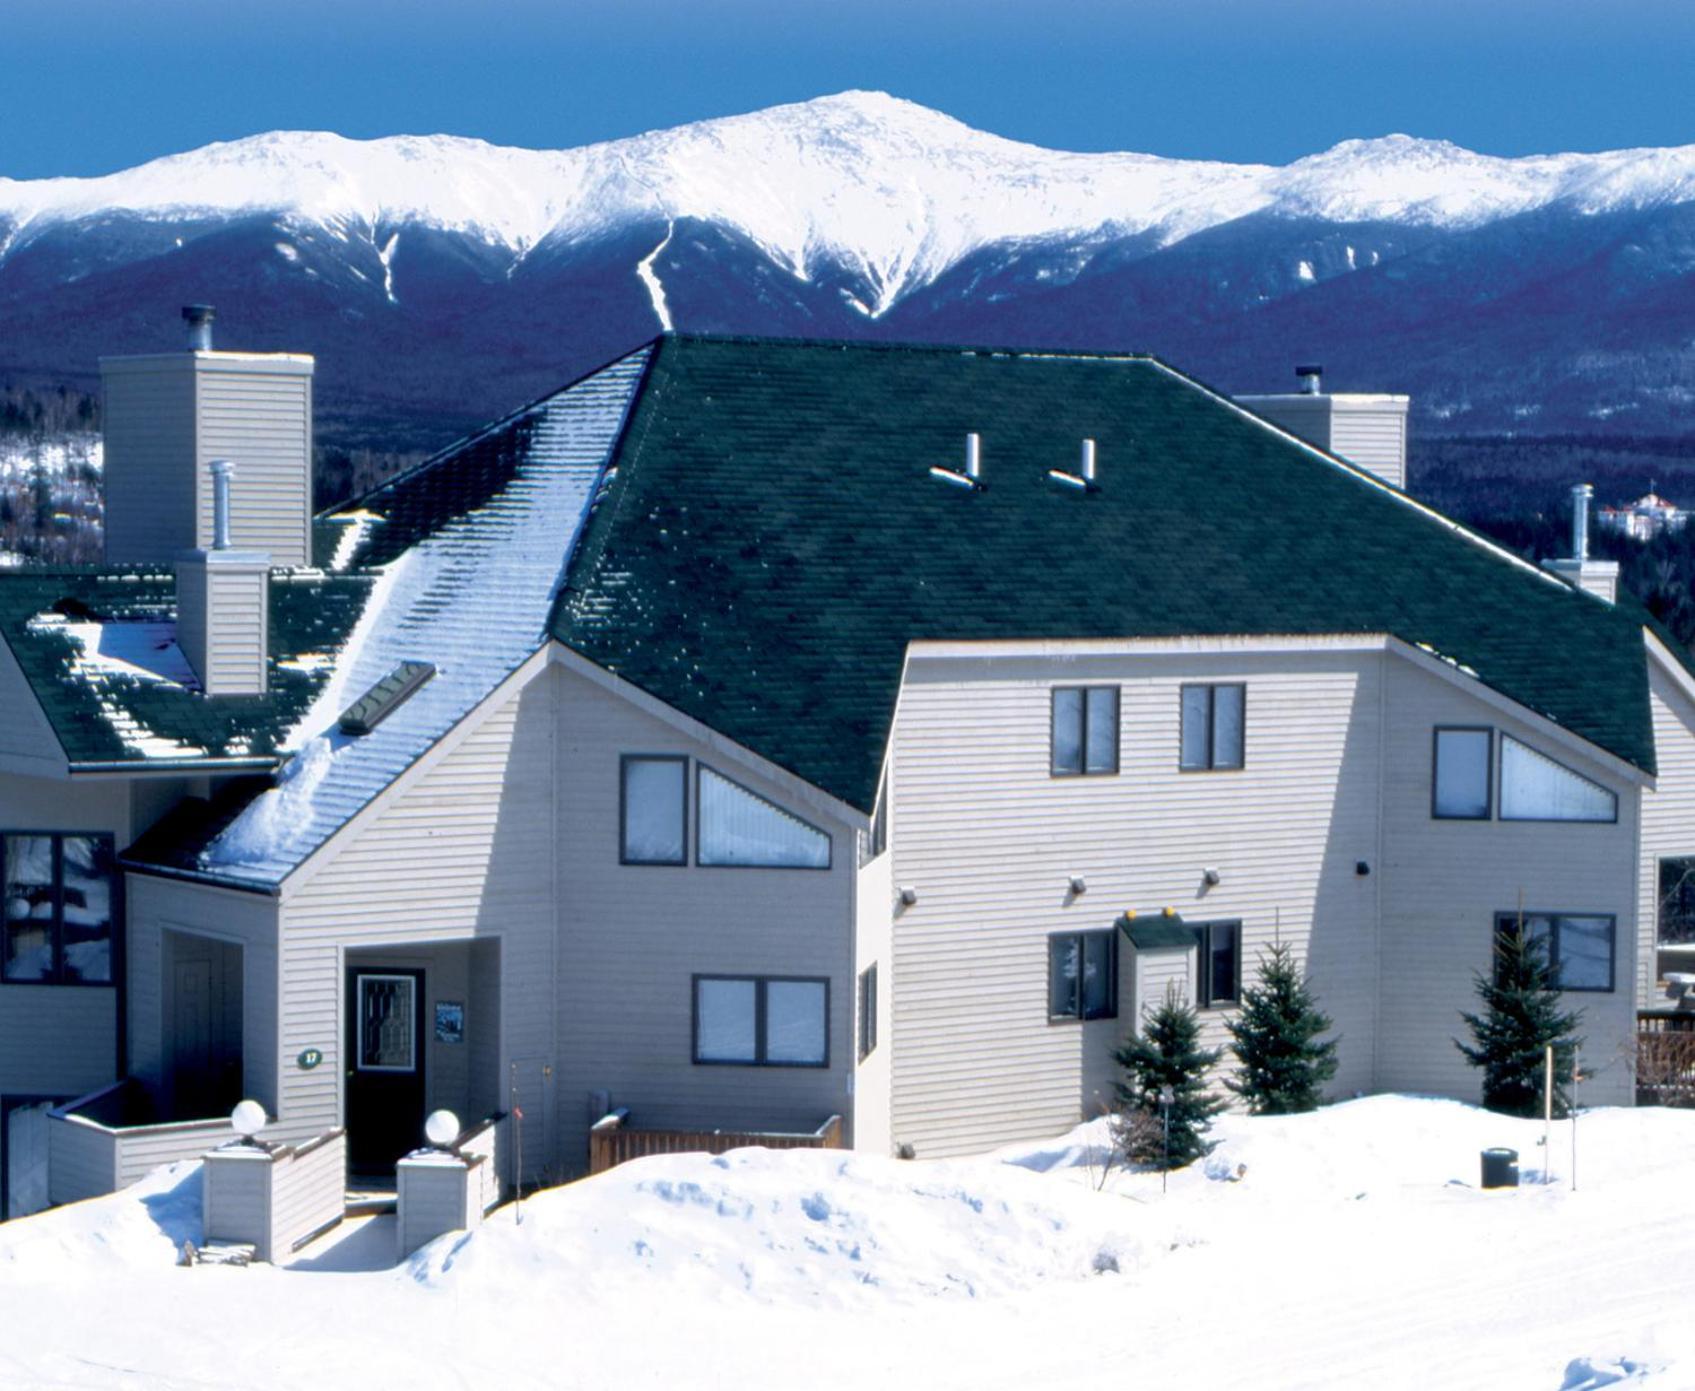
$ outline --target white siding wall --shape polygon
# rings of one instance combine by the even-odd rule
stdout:
[[[1115,1042],[1130,1025],[1127,953],[1121,952],[1120,1019],[1049,1024],[1047,1016],[1047,939],[1052,932],[1108,929],[1123,910],[1174,907],[1188,920],[1241,919],[1246,970],[1277,932],[1295,944],[1343,1038],[1339,1093],[1370,1085],[1375,904],[1373,880],[1354,874],[1355,862],[1376,858],[1381,653],[1346,649],[1310,654],[1258,655],[1142,655],[1014,660],[913,658],[895,729],[895,880],[918,889],[918,903],[896,917],[894,932],[894,1138],[927,1155],[956,1153],[1063,1130],[1110,1099]],[[1121,772],[1114,777],[1052,778],[1049,773],[1050,692],[1056,684],[1121,684]],[[1179,773],[1180,686],[1187,681],[1247,682],[1246,768],[1236,772]],[[1206,1040],[1223,1042],[1223,1015],[1208,1014]],[[1071,874],[1084,875],[1088,892],[1073,899],[1065,891]],[[1201,871],[1218,867],[1222,883],[1205,890]]]
[[[558,1113],[566,1168],[586,1168],[590,1092],[609,1089],[615,1106],[629,1106],[635,1127],[813,1130],[833,1113],[849,1114],[854,1052],[853,888],[857,861],[854,829],[799,804],[791,793],[583,677],[561,669],[559,769],[560,801],[561,948]],[[834,841],[831,871],[619,865],[619,762],[622,753],[683,753],[702,760],[827,831]],[[826,1069],[695,1066],[691,1060],[691,978],[694,973],[817,976],[830,979],[829,1065]]]
[[[852,1130],[854,1148],[884,1155],[892,1150],[891,1079],[892,1048],[890,999],[893,987],[892,920],[895,886],[891,879],[893,856],[886,852],[859,870],[855,886],[855,910],[856,930],[853,1001],[856,1016],[852,1042],[856,1059],[858,1052],[858,977],[873,963],[877,966],[876,1045],[871,1054],[857,1064],[853,1085]]]
[[[102,363],[104,391],[103,421],[106,551],[109,562],[149,561],[170,564],[176,553],[201,544],[196,535],[195,424],[196,391],[191,355],[187,354],[111,360]]]
[[[171,1022],[166,1016],[165,932],[185,933],[240,945],[242,962],[242,1045],[244,1094],[277,1115],[281,1096],[278,1001],[277,904],[271,897],[188,882],[132,874],[127,877],[128,920],[129,1072],[160,1096],[166,1091],[166,1051]]]
[[[63,775],[66,768],[64,753],[7,644],[0,639],[0,713],[0,757],[8,771],[50,777]]]
[[[178,630],[181,648],[208,696],[262,694],[267,683],[269,577],[268,562],[263,553],[195,552],[177,561],[176,571],[179,608]]]
[[[1656,660],[1649,661],[1651,702],[1658,769],[1655,788],[1642,791],[1642,863],[1639,888],[1637,945],[1638,971],[1637,1000],[1641,1008],[1670,1008],[1678,1002],[1678,996],[1661,983],[1662,967],[1682,972],[1695,971],[1695,951],[1659,959],[1656,949],[1658,926],[1658,861],[1663,857],[1695,857],[1695,704]]]
[[[1330,450],[1398,487],[1406,485],[1407,402],[1351,402],[1344,396],[1335,399],[1330,431]]]
[[[1616,992],[1570,995],[1567,1001],[1585,1012],[1586,1064],[1597,1076],[1583,1094],[1588,1102],[1629,1102],[1631,1094],[1626,1052],[1634,1036],[1638,794],[1634,786],[1571,748],[1554,745],[1546,734],[1482,705],[1460,688],[1405,661],[1391,661],[1387,698],[1391,738],[1385,769],[1384,863],[1378,868],[1382,899],[1381,1021],[1377,1086],[1384,1089],[1435,1092],[1470,1098],[1480,1095],[1479,1074],[1465,1063],[1452,1040],[1464,1035],[1459,1013],[1476,1007],[1473,975],[1489,967],[1495,913],[1524,909],[1616,914]],[[1431,815],[1432,731],[1437,724],[1487,724],[1513,735],[1620,794],[1618,825],[1436,820]]]
[[[1138,1030],[1147,1016],[1162,1005],[1170,991],[1183,1004],[1194,1003],[1197,965],[1195,949],[1152,948],[1147,950],[1129,952],[1134,964],[1134,1012],[1126,1021],[1126,1029],[1133,1023]]]
[[[312,382],[310,364],[297,359],[231,358],[201,355],[198,362],[198,415],[199,545],[209,545],[212,534],[212,499],[206,468],[213,459],[225,458],[234,462],[231,517],[233,547],[267,552],[278,567],[310,564],[312,420]]]
[[[283,950],[282,1057],[290,1061],[306,1048],[320,1049],[325,1062],[311,1072],[284,1065],[278,1138],[305,1139],[342,1123],[344,965],[349,951],[359,950],[362,960],[400,960],[413,948],[499,937],[501,1076],[509,1059],[536,1058],[552,1063],[554,1026],[554,868],[553,794],[554,683],[542,678],[517,692],[460,737],[454,737],[379,802],[371,815],[343,832],[285,891],[281,916]],[[467,1068],[471,1037],[497,1023],[484,1015],[467,1008],[467,1043],[456,1050],[451,1064],[431,1054],[425,1084],[445,1067]],[[465,1000],[470,990],[461,955],[450,997]],[[438,994],[435,980],[425,980],[428,1001]]]

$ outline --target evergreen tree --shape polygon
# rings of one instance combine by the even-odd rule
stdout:
[[[1236,1078],[1225,1081],[1228,1088],[1244,1099],[1254,1114],[1279,1115],[1310,1111],[1320,1104],[1322,1086],[1337,1072],[1336,1040],[1319,1040],[1332,1026],[1332,1021],[1319,1010],[1288,945],[1277,942],[1262,960],[1259,983],[1243,991],[1240,1014],[1228,1026],[1240,1066]]]
[[[1476,1045],[1454,1041],[1469,1062],[1483,1071],[1483,1104],[1489,1109],[1520,1116],[1533,1117],[1542,1113],[1546,1046],[1555,1046],[1554,1115],[1564,1116],[1570,1107],[1567,1086],[1575,1049],[1581,1041],[1575,1034],[1582,1013],[1563,1011],[1543,942],[1526,931],[1521,918],[1516,928],[1496,934],[1493,976],[1476,975],[1475,988],[1483,1007],[1480,1014],[1461,1013]]]
[[[1160,1092],[1171,1086],[1174,1098],[1169,1110],[1169,1168],[1179,1168],[1209,1153],[1214,1144],[1203,1139],[1212,1119],[1226,1104],[1207,1089],[1206,1074],[1221,1058],[1223,1052],[1199,1047],[1199,1018],[1194,1008],[1182,1003],[1174,990],[1168,990],[1165,1001],[1147,1017],[1141,1033],[1124,1041],[1114,1054],[1125,1075],[1115,1086],[1118,1138],[1130,1161],[1160,1165],[1167,1162]]]

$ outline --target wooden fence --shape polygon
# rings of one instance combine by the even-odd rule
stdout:
[[[1695,1012],[1643,1012],[1638,1015],[1636,1074],[1638,1104],[1695,1107]]]
[[[591,1127],[589,1173],[597,1174],[629,1160],[658,1154],[697,1153],[721,1154],[736,1148],[757,1147],[776,1149],[813,1148],[842,1148],[842,1116],[834,1114],[812,1133],[786,1132],[657,1130],[629,1128],[629,1111],[621,1109],[613,1112]]]

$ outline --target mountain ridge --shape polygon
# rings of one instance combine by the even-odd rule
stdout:
[[[316,350],[340,376],[323,378],[332,418],[379,426],[438,409],[442,380],[467,382],[462,423],[509,403],[501,389],[536,390],[664,328],[1155,350],[1233,390],[1274,389],[1297,355],[1333,361],[1344,384],[1414,391],[1426,419],[1471,428],[1607,426],[1615,415],[1670,429],[1695,397],[1695,344],[1683,326],[1695,284],[1695,146],[1500,158],[1405,135],[1348,140],[1283,166],[1047,150],[988,133],[889,94],[855,91],[569,149],[529,150],[450,135],[350,139],[327,132],[274,132],[211,145],[91,179],[0,180],[0,372],[88,379],[98,353],[162,347],[175,299],[214,299],[235,345]],[[1483,380],[1467,360],[1502,360],[1500,379]],[[394,381],[379,381],[372,354],[397,363]]]

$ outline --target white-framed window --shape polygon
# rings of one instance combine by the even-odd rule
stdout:
[[[677,755],[631,755],[621,758],[620,817],[620,864],[675,866],[687,864],[687,758]]]
[[[826,978],[707,975],[693,976],[693,1061],[697,1064],[760,1066],[823,1067],[828,1066],[829,983]]]
[[[1181,690],[1180,771],[1241,770],[1245,760],[1245,685],[1238,683],[1184,685]]]
[[[858,984],[858,1056],[861,1061],[876,1049],[878,1039],[877,1020],[878,998],[878,966],[873,963],[860,973]]]
[[[114,930],[118,884],[114,836],[100,833],[10,832],[0,832],[0,979],[9,984],[110,985],[114,983]]]
[[[1241,925],[1237,920],[1193,924],[1198,944],[1196,1002],[1199,1008],[1213,1008],[1236,1004],[1240,997]]]
[[[831,868],[832,848],[830,835],[702,763],[697,765],[697,866],[819,869]]]
[[[1049,961],[1049,1021],[1113,1018],[1117,1016],[1117,934],[1115,929],[1052,934],[1048,939]]]
[[[1488,727],[1438,726],[1433,735],[1433,771],[1432,816],[1437,819],[1488,820],[1492,813],[1493,729]]]
[[[1500,815],[1503,820],[1551,821],[1609,823],[1617,821],[1618,807],[1616,794],[1524,743],[1503,733],[1500,739]]]
[[[1085,687],[1055,687],[1051,694],[1050,772],[1054,776],[1108,775],[1119,772],[1119,688],[1115,686],[1089,686]]]
[[[1522,919],[1525,935],[1542,946],[1556,989],[1575,992],[1610,993],[1615,989],[1615,951],[1616,919],[1612,915],[1538,912],[1523,912]],[[1517,928],[1522,916],[1516,912],[1496,914],[1497,934],[1510,934]]]

